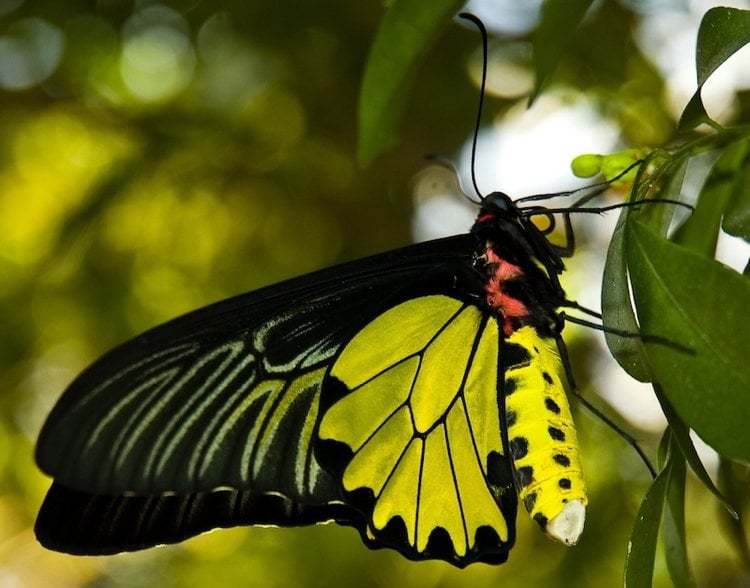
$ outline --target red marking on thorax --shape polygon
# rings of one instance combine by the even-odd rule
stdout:
[[[495,253],[491,246],[487,246],[485,254],[486,260],[492,268],[492,274],[486,284],[485,288],[488,304],[503,317],[503,327],[505,335],[509,336],[515,329],[513,319],[525,318],[529,313],[528,309],[523,302],[507,294],[505,290],[506,283],[517,279],[523,276],[523,271],[520,267],[505,260]]]

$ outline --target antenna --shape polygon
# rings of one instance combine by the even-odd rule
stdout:
[[[471,178],[473,187],[480,201],[485,199],[478,187],[476,176],[476,156],[478,135],[481,123],[484,101],[487,73],[488,51],[488,40],[486,28],[480,19],[471,13],[462,12],[458,16],[473,23],[479,31],[482,39],[482,69],[480,90],[476,121],[472,143],[471,156]]]
[[[592,191],[591,195],[583,198],[581,204],[604,192],[607,188],[611,187],[613,183],[622,178],[634,169],[640,166],[644,163],[644,159],[639,159],[620,172],[613,178],[594,184],[571,190],[552,193],[536,194],[519,198],[515,200],[516,205],[523,202],[545,200],[560,197],[565,197],[574,195],[583,192],[587,192]]]

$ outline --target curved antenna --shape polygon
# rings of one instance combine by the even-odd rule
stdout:
[[[459,188],[461,195],[474,205],[481,204],[481,195],[479,195],[480,200],[478,202],[473,199],[464,188],[461,176],[455,163],[449,159],[439,155],[431,154],[424,157],[429,161],[433,163],[444,167],[452,171]]]
[[[479,101],[472,145],[471,154],[471,178],[473,187],[478,197],[483,201],[484,197],[478,187],[476,176],[476,156],[478,135],[481,123],[484,101],[487,73],[488,51],[488,40],[486,28],[480,19],[471,13],[462,12],[458,16],[473,23],[479,31],[482,39],[482,48],[483,52],[482,61],[482,70]]]
[[[578,206],[576,202],[570,207],[552,208],[538,207],[522,209],[522,213],[525,218],[541,215],[581,213],[596,214],[602,214],[612,210],[632,207],[636,208],[646,204],[653,204],[657,203],[664,204],[670,204],[683,207],[691,211],[695,210],[693,206],[683,202],[671,199],[654,198],[651,199],[618,203],[599,207],[588,207]],[[586,200],[590,199],[586,197]]]
[[[645,160],[641,159],[636,161],[623,170],[614,177],[609,180],[602,181],[594,184],[571,190],[552,193],[538,194],[522,197],[515,200],[515,204],[532,201],[546,200],[558,197],[565,197],[570,196],[587,191],[594,191],[589,197],[584,197],[587,201],[602,193],[615,182],[623,177],[635,168],[643,164]]]

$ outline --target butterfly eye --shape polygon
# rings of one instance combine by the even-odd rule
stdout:
[[[486,209],[492,210],[493,212],[506,213],[510,212],[515,207],[512,201],[508,195],[502,192],[492,192],[483,200],[483,207]]]

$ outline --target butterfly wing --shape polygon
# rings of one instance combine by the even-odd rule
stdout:
[[[335,481],[320,467],[313,452],[312,438],[319,418],[321,382],[341,347],[359,330],[386,309],[422,295],[446,291],[470,299],[482,290],[480,279],[471,268],[475,242],[471,236],[459,236],[410,247],[325,270],[232,299],[189,314],[147,332],[102,357],[69,386],[45,423],[36,449],[39,466],[56,480],[36,522],[39,540],[55,548],[81,552],[64,520],[90,520],[102,542],[90,551],[99,553],[133,549],[182,538],[212,527],[257,522],[296,524],[334,518],[341,520],[338,491]],[[162,532],[153,522],[170,509],[178,513],[177,532]],[[85,518],[95,508],[130,513],[128,517]],[[138,533],[124,533],[111,521],[122,520],[126,526],[139,518]],[[270,492],[280,498],[275,506],[252,507]],[[62,506],[67,502],[78,504],[79,518]]]
[[[95,494],[72,489],[54,481],[45,498],[36,521],[35,532],[39,541],[47,548],[76,555],[107,555],[178,542],[213,529],[256,524],[282,526],[298,526],[333,520],[360,527],[364,520],[357,511],[340,502],[320,496],[320,504],[307,504],[278,493],[260,493],[255,491],[226,488],[211,491],[174,494],[128,495]]]
[[[503,563],[513,542],[517,498],[504,428],[504,403],[500,393],[500,356],[503,339],[497,320],[477,307],[447,295],[431,295],[408,300],[384,312],[359,331],[338,356],[325,383],[321,402],[323,414],[318,431],[317,458],[329,471],[337,473],[346,499],[366,515],[366,526],[361,529],[365,542],[394,547],[412,559],[440,558],[461,567],[475,561]]]

